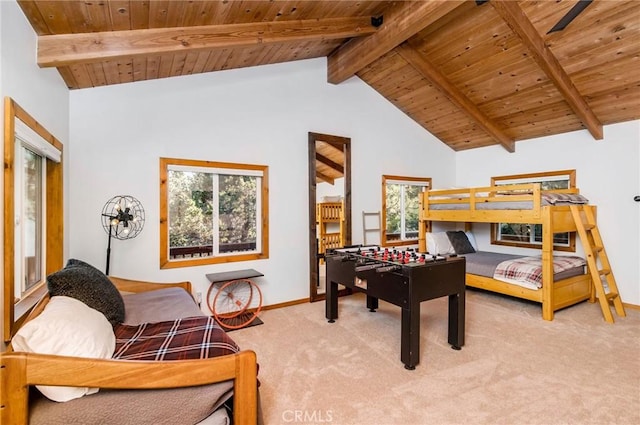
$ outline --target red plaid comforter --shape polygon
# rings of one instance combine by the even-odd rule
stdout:
[[[114,330],[116,338],[116,346],[113,359],[132,360],[153,360],[157,361],[168,360],[202,359],[231,354],[239,352],[239,348],[236,344],[220,327],[213,318],[202,316],[155,323],[146,323],[138,325],[117,325]]]
[[[505,261],[497,265],[494,275],[494,279],[510,282],[520,282],[528,286],[532,285],[538,288],[542,288],[542,263],[540,255],[535,257],[524,257]],[[576,256],[555,256],[553,262],[553,273],[559,273],[577,267],[584,266],[586,263],[583,258]]]

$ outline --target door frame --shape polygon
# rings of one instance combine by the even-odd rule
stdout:
[[[317,197],[316,180],[316,141],[322,141],[342,145],[344,157],[344,194],[345,238],[345,245],[351,245],[352,237],[351,201],[351,139],[346,137],[318,133],[312,132],[308,132],[309,196],[309,257],[310,273],[309,277],[310,293],[310,302],[325,300],[325,294],[317,294],[317,286],[319,278],[319,259],[317,239],[316,208]]]

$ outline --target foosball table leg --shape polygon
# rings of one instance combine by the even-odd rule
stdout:
[[[406,370],[414,370],[419,361],[420,355],[420,302],[414,301],[409,303],[409,307],[402,307],[401,326],[401,360],[404,364]]]
[[[375,312],[379,307],[379,302],[378,298],[367,295],[366,299],[367,307],[368,308],[370,312]]]
[[[338,284],[335,282],[327,281],[326,290],[325,301],[325,305],[326,317],[329,323],[334,323],[338,316]]]

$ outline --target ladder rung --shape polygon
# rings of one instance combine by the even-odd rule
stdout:
[[[604,247],[602,246],[592,246],[591,249],[595,252],[599,252],[603,251]]]
[[[597,226],[594,224],[584,223],[584,226],[585,230],[590,231],[588,230],[592,230]]]
[[[599,275],[603,276],[607,275],[611,273],[611,270],[609,269],[602,269],[598,271],[599,273]]]
[[[619,295],[619,294],[614,292],[610,292],[610,293],[605,294],[606,299],[608,300],[612,300],[618,297]]]

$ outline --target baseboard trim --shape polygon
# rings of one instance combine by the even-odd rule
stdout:
[[[305,303],[309,303],[311,299],[307,298],[303,298],[303,299],[294,300],[281,303],[264,306],[262,307],[262,311],[269,310],[277,309]],[[256,310],[255,308],[251,309],[246,310],[252,312]]]

